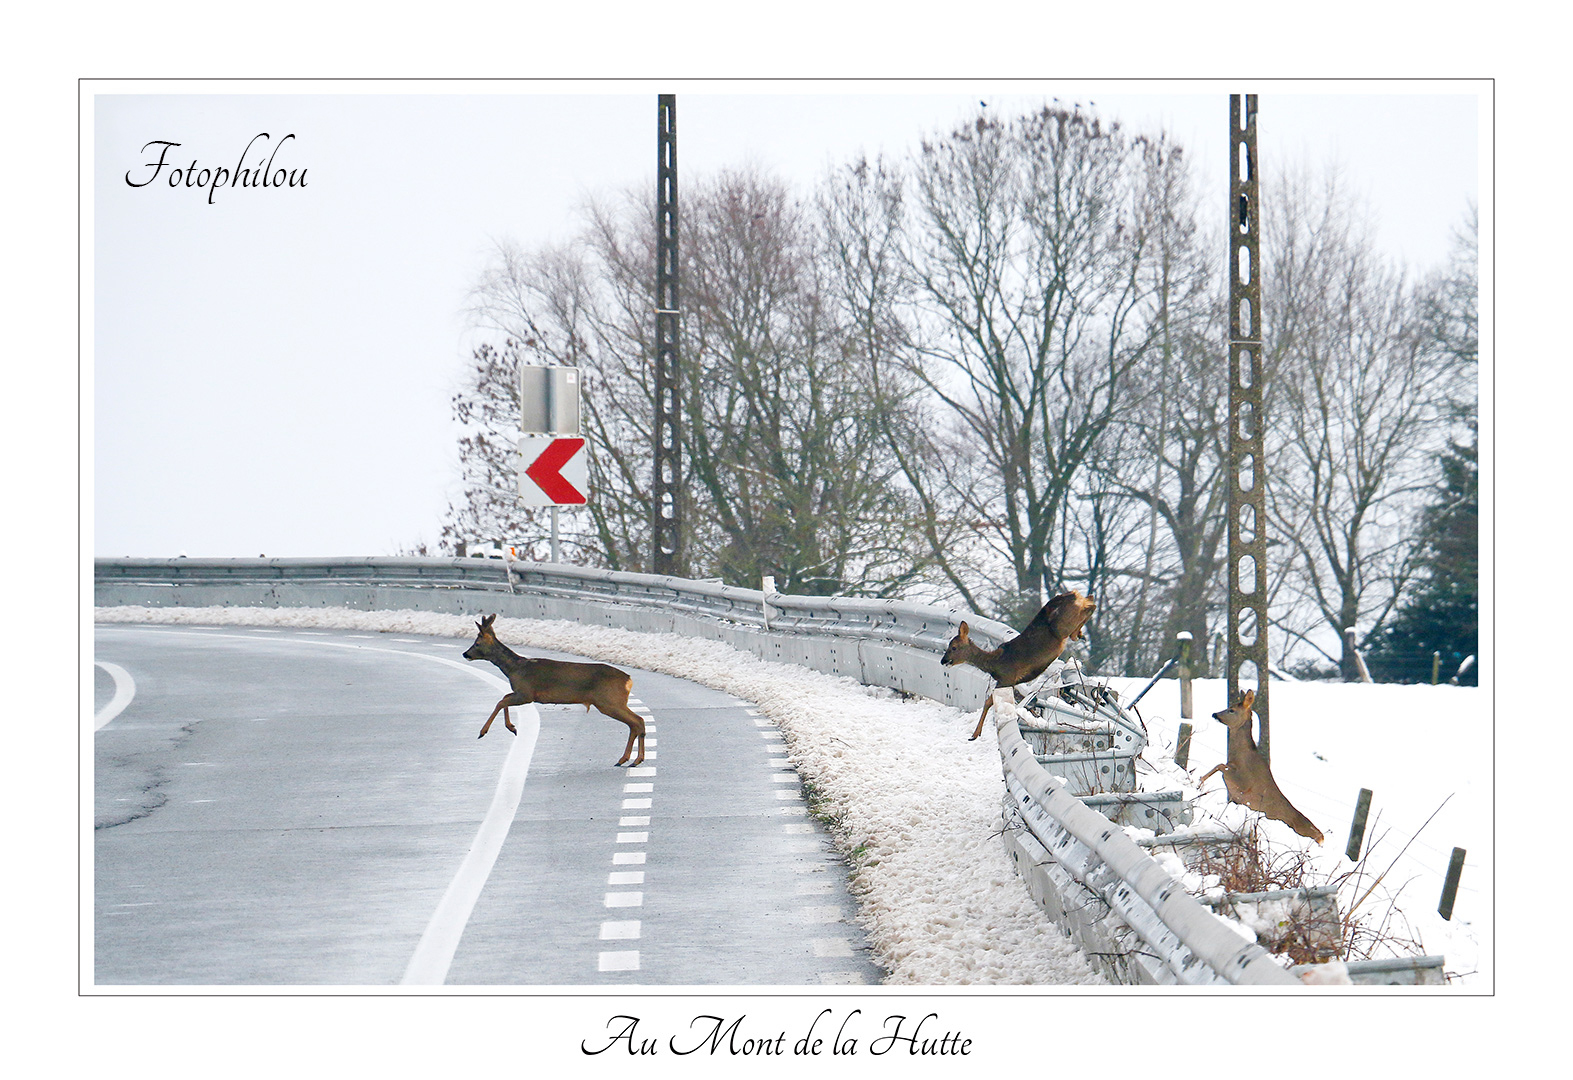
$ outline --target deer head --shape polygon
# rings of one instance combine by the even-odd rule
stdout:
[[[493,614],[482,617],[481,621],[477,623],[478,633],[476,640],[462,655],[468,660],[474,660],[485,659],[487,650],[498,643],[492,628],[497,615]]]
[[[1236,703],[1231,707],[1213,714],[1214,718],[1230,729],[1236,729],[1250,724],[1251,713],[1254,702],[1254,691],[1249,689],[1244,692]]]
[[[964,656],[971,646],[968,635],[969,629],[967,622],[961,621],[957,633],[949,643],[941,659],[942,666],[952,666],[963,662]]]

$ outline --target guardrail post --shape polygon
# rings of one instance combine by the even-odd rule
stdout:
[[[1439,651],[1433,651],[1433,658],[1431,680],[1431,685],[1437,685],[1439,681],[1441,655]]]
[[[1192,719],[1193,713],[1191,650],[1194,638],[1188,631],[1181,631],[1177,635],[1179,661],[1180,705],[1180,715],[1182,719]]]
[[[1356,806],[1352,820],[1346,850],[1347,859],[1357,861],[1364,836],[1368,814],[1373,794],[1371,790],[1362,788],[1359,792]]]
[[[1465,848],[1454,847],[1452,853],[1437,911],[1444,920],[1451,920],[1457,891],[1465,858]]]
[[[1188,758],[1193,730],[1191,724],[1183,722],[1179,726],[1176,750],[1174,756],[1174,763],[1182,768],[1188,768]]]

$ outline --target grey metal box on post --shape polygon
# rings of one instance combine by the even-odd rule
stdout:
[[[576,435],[580,434],[580,380],[578,367],[520,366],[520,381],[521,430],[526,433]]]

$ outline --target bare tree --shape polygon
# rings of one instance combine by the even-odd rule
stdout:
[[[811,594],[839,592],[893,594],[922,567],[906,537],[907,497],[891,480],[898,470],[877,418],[889,389],[853,349],[833,292],[836,281],[816,207],[795,199],[781,182],[751,172],[727,173],[689,199],[686,229],[691,257],[684,290],[691,299],[685,344],[703,390],[691,398],[693,470],[719,533],[713,562],[724,580],[755,583],[763,573],[776,577],[778,587]]]
[[[902,491],[909,517],[899,524],[905,537],[913,570],[907,585],[939,599],[952,589],[969,607],[980,609],[970,587],[979,575],[972,558],[976,539],[958,493],[971,489],[970,457],[961,441],[947,436],[936,402],[913,372],[908,347],[909,329],[900,312],[910,301],[910,284],[902,268],[902,246],[905,242],[905,194],[901,171],[883,159],[859,158],[828,175],[818,194],[827,252],[827,297],[836,306],[841,352],[863,371],[873,406],[868,416],[895,470],[890,480]]]
[[[1139,503],[1145,516],[1139,531],[1127,523],[1121,533],[1125,543],[1098,558],[1105,571],[1099,599],[1111,616],[1100,621],[1103,632],[1120,637],[1107,646],[1128,674],[1152,670],[1171,652],[1178,631],[1189,631],[1196,642],[1205,642],[1220,608],[1227,489],[1223,481],[1228,392],[1222,347],[1223,309],[1216,266],[1224,245],[1201,231],[1186,158],[1182,149],[1161,135],[1136,139],[1142,157],[1134,227],[1143,231],[1142,246],[1148,253],[1141,270],[1155,309],[1152,315],[1153,350],[1146,362],[1134,369],[1126,406],[1097,454],[1085,500],[1097,509],[1088,516],[1110,536],[1110,522],[1129,514],[1111,503]],[[1193,670],[1206,673],[1206,658],[1200,648],[1193,652]]]
[[[1008,123],[980,117],[945,137],[924,142],[914,170],[915,216],[904,258],[913,289],[911,340],[918,374],[979,453],[979,468],[960,497],[1006,575],[985,582],[1004,617],[1020,620],[1066,576],[1065,552],[1053,553],[1056,530],[1075,477],[1117,413],[1131,373],[1150,345],[1149,328],[1138,315],[1148,298],[1138,274],[1144,239],[1130,226],[1133,210],[1127,165],[1131,146],[1119,131],[1077,111],[1049,109]]]
[[[1454,369],[1424,332],[1417,295],[1402,273],[1377,255],[1354,208],[1333,173],[1317,189],[1302,175],[1280,183],[1268,206],[1264,293],[1265,350],[1270,359],[1266,420],[1271,433],[1267,479],[1271,525],[1285,553],[1272,619],[1288,638],[1336,660],[1345,678],[1356,678],[1355,660],[1344,640],[1343,629],[1356,626],[1365,640],[1380,630],[1409,580],[1415,545],[1416,496],[1428,489],[1446,427],[1442,422],[1454,387]]]

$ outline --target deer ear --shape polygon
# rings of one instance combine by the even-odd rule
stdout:
[[[959,625],[957,633],[957,637],[964,642],[968,640],[969,628],[966,621],[962,621]]]
[[[1243,694],[1241,702],[1242,706],[1248,711],[1253,707],[1255,698],[1254,690],[1247,689]]]

